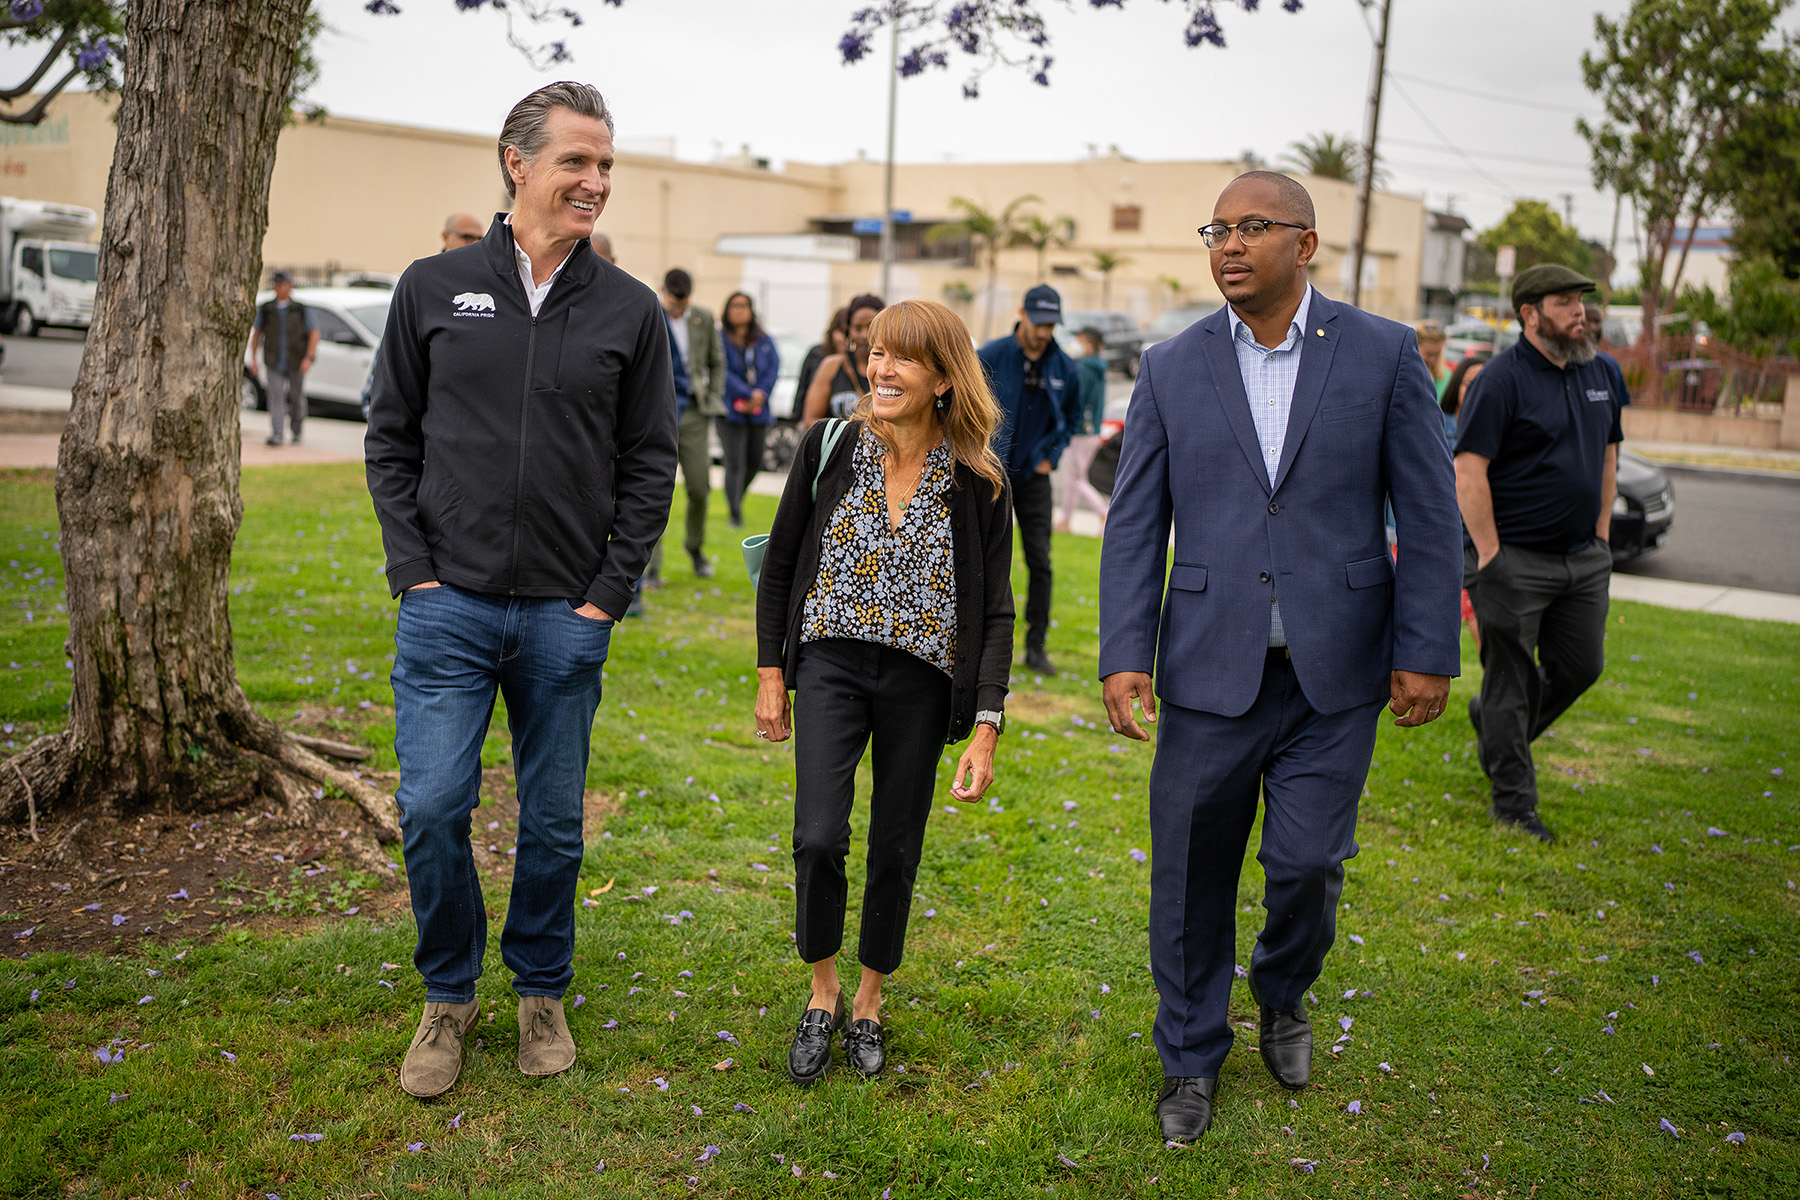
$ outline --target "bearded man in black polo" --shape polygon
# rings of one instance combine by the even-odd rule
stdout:
[[[1541,263],[1519,274],[1511,293],[1525,336],[1485,366],[1462,410],[1455,450],[1456,492],[1466,532],[1464,582],[1481,629],[1482,690],[1468,704],[1482,768],[1492,783],[1492,816],[1547,843],[1555,838],[1538,816],[1538,792],[1530,745],[1600,677],[1612,562],[1609,537],[1621,429],[1619,388],[1595,357],[1596,345],[1589,336],[1581,297],[1597,285],[1565,266]]]

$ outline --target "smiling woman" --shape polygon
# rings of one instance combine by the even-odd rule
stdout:
[[[796,735],[795,855],[798,950],[813,972],[811,995],[790,1048],[787,1073],[796,1084],[817,1083],[831,1068],[831,1035],[851,1018],[843,1036],[846,1056],[859,1074],[875,1076],[886,1064],[881,1005],[884,978],[899,966],[942,747],[975,733],[954,770],[951,792],[958,799],[979,799],[990,785],[1009,674],[1013,632],[1011,499],[1005,475],[989,444],[1000,416],[962,320],[940,303],[907,301],[881,311],[870,327],[869,390],[828,458],[826,437],[842,429],[837,420],[819,422],[802,444],[771,533],[758,590],[758,737],[777,742]],[[857,766],[872,738],[876,755],[860,948],[861,982],[848,1015],[837,972],[847,891],[844,869]]]

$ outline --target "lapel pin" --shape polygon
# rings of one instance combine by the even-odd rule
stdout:
[[[1324,329],[1320,328],[1316,330],[1317,336],[1324,337]]]

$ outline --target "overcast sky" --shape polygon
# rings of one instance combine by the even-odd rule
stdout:
[[[505,42],[505,16],[490,10],[460,14],[451,0],[400,0],[402,16],[372,17],[361,0],[317,0],[330,28],[318,47],[323,72],[309,99],[340,115],[494,135],[511,103],[540,83],[567,77],[594,82],[608,96],[625,148],[671,138],[678,157],[703,161],[748,145],[760,156],[825,163],[884,152],[886,107],[886,49],[855,66],[842,66],[835,45],[862,0],[622,0],[567,0],[588,17],[582,28],[525,29],[528,39],[565,38],[575,61],[540,73]],[[1276,163],[1295,139],[1327,130],[1361,139],[1373,41],[1358,0],[1309,0],[1297,15],[1268,0],[1253,14],[1219,0],[1229,47],[1188,49],[1182,42],[1183,5],[1159,0],[1127,0],[1124,9],[1093,9],[1087,0],[1043,0],[1053,35],[1051,87],[1039,87],[1005,66],[989,73],[979,100],[962,99],[963,62],[900,83],[897,149],[901,161],[1066,161],[1112,145],[1142,159],[1233,159],[1248,150]],[[1574,118],[1598,112],[1580,79],[1580,56],[1593,45],[1594,12],[1622,13],[1628,0],[1394,0],[1381,140],[1391,188],[1464,213],[1478,228],[1493,224],[1519,196],[1569,207],[1582,234],[1605,242],[1612,226],[1613,198],[1594,190]],[[1628,210],[1618,257],[1632,261]],[[1195,197],[1197,215],[1208,211],[1212,197]]]
[[[358,0],[321,0],[331,30],[319,47],[323,71],[311,97],[335,114],[492,134],[512,102],[539,83],[562,76],[592,81],[606,94],[626,146],[645,138],[673,138],[678,157],[705,160],[748,144],[757,155],[821,163],[884,153],[886,54],[843,66],[834,46],[861,0],[625,0],[621,8],[583,0],[584,27],[535,34],[567,38],[575,62],[539,73],[505,44],[505,17],[491,11],[459,14],[450,0],[401,0],[402,16],[374,18]],[[1232,159],[1247,150],[1277,162],[1293,140],[1325,130],[1361,137],[1374,43],[1357,0],[1312,0],[1291,16],[1271,0],[1252,14],[1221,2],[1228,48],[1186,48],[1181,4],[1129,0],[1123,11],[1048,1],[1055,62],[1047,89],[1002,66],[989,73],[978,101],[961,98],[962,64],[900,82],[897,154],[901,161],[1070,160],[1116,143],[1126,155],[1148,159]],[[1594,5],[1561,0],[1394,0],[1382,132],[1391,190],[1422,194],[1435,209],[1450,205],[1484,228],[1520,196],[1571,207],[1581,232],[1604,241],[1610,233],[1613,199],[1594,190],[1574,118],[1598,109],[1580,81],[1580,55],[1593,44]],[[1630,259],[1628,228],[1621,233],[1620,259]],[[1609,0],[1597,10],[1617,14],[1626,0]]]

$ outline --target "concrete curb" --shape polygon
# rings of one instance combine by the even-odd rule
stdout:
[[[1663,460],[1650,459],[1666,473],[1704,476],[1758,482],[1770,482],[1792,486],[1800,486],[1800,472],[1787,472]]]
[[[1760,620],[1769,620],[1800,624],[1800,596],[1716,585],[1664,580],[1615,572],[1611,577],[1610,594],[1612,598],[1666,607]]]

